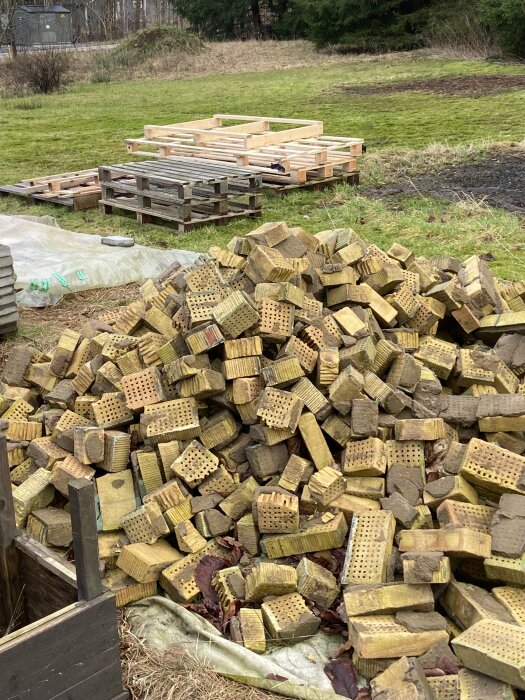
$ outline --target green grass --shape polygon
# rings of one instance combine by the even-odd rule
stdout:
[[[13,98],[0,100],[0,126],[4,145],[0,167],[0,182],[10,183],[32,176],[129,160],[121,141],[126,137],[139,136],[145,123],[159,124],[204,117],[216,112],[286,116],[324,119],[326,133],[365,137],[370,151],[383,157],[385,165],[401,149],[421,149],[436,141],[457,145],[485,140],[506,141],[523,139],[523,90],[477,98],[449,97],[426,93],[406,93],[349,97],[337,86],[341,84],[368,85],[422,78],[479,74],[525,73],[524,66],[503,66],[477,61],[404,58],[370,60],[305,69],[246,74],[211,76],[192,80],[136,82],[74,85],[62,94],[39,98],[35,103]],[[504,277],[522,276],[518,255],[525,242],[525,233],[517,216],[471,204],[456,205],[424,198],[405,199],[395,205],[366,199],[353,189],[345,187],[318,193],[298,192],[281,199],[269,195],[264,202],[264,221],[282,219],[313,231],[334,226],[350,226],[382,246],[396,240],[411,246],[418,253],[430,255],[446,251],[464,257],[476,251],[494,254],[493,270]],[[53,214],[63,227],[82,231],[127,234],[154,245],[204,250],[211,244],[223,244],[233,236],[247,232],[258,223],[247,219],[221,227],[206,227],[180,236],[161,226],[138,227],[133,219],[119,216],[105,217],[96,210],[78,213],[46,205],[28,206],[25,202],[10,198],[0,200],[0,211],[8,213]]]

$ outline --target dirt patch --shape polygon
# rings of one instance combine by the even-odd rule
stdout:
[[[369,188],[364,190],[364,195],[373,198],[383,198],[422,195],[447,199],[455,201],[471,197],[486,204],[520,214],[525,214],[525,153],[498,155],[473,163],[454,166],[429,174],[423,174],[409,178],[404,176],[394,184],[388,184],[380,188]]]
[[[515,89],[525,89],[525,75],[472,75],[452,78],[446,78],[424,79],[371,86],[354,86],[347,84],[338,86],[348,95],[375,95],[392,94],[402,92],[430,92],[447,96],[479,97],[506,92]]]
[[[9,336],[0,343],[0,371],[2,370],[6,359],[12,349],[17,346],[28,345],[40,351],[45,352],[56,345],[61,334],[66,328],[79,329],[86,320],[93,318],[97,318],[99,314],[129,303],[139,296],[139,284],[129,284],[124,286],[114,288],[91,290],[68,295],[57,305],[41,308],[23,308],[19,309],[20,316],[17,334]]]

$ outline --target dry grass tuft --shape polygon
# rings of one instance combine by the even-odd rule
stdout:
[[[399,149],[367,154],[361,161],[361,169],[363,180],[372,187],[395,181],[400,177],[408,177],[422,173],[436,172],[443,168],[484,159],[491,154],[515,152],[525,152],[525,140],[518,142],[498,142],[491,140],[485,140],[470,144],[459,144],[453,146],[447,143],[433,143],[421,150]]]
[[[202,665],[182,648],[173,648],[163,653],[150,648],[132,633],[124,619],[121,625],[121,655],[124,683],[130,692],[132,700],[265,700],[283,697],[240,684],[222,677],[209,668]]]
[[[153,74],[156,79],[171,80],[185,78],[197,78],[212,75],[237,74],[313,67],[320,68],[324,66],[336,64],[351,64],[382,60],[389,61],[415,58],[420,52],[380,54],[357,54],[343,55],[329,49],[318,52],[313,43],[306,40],[275,41],[249,40],[245,41],[211,42],[205,44],[204,50],[196,53],[168,53],[144,60],[136,65],[121,66],[113,65],[107,69],[106,79],[111,81],[150,79]],[[99,51],[77,52],[68,77],[74,82],[98,81],[100,77],[100,63],[111,54]]]

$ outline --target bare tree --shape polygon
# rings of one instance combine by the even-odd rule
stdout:
[[[14,57],[17,53],[17,49],[15,33],[15,12],[19,4],[19,0],[0,0],[0,44],[7,44],[9,48],[10,54]]]

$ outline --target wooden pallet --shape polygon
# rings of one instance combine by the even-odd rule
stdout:
[[[96,169],[90,169],[23,180],[14,185],[6,185],[0,186],[0,194],[21,196],[27,198],[71,207],[78,211],[96,207],[100,198],[100,187],[98,179],[98,173]]]
[[[262,200],[262,175],[252,169],[244,169],[222,163],[204,162],[180,158],[176,160],[151,161],[105,166],[99,169],[102,197],[100,204],[103,213],[110,214],[116,209],[135,212],[138,224],[144,224],[154,219],[161,219],[176,223],[180,232],[188,231],[197,224],[222,223],[241,216],[260,216]]]
[[[363,139],[329,136],[324,136],[322,122],[227,115],[219,114],[210,119],[163,126],[146,125],[144,129],[144,138],[126,139],[128,152],[149,157],[166,158],[183,156],[198,159],[232,162],[242,167],[252,166],[261,170],[264,182],[284,185],[293,184],[306,184],[310,179],[323,180],[342,174],[357,172],[357,157],[365,151]],[[275,124],[295,124],[294,128],[278,130],[270,129]],[[241,122],[230,126],[222,125],[227,119]]]

